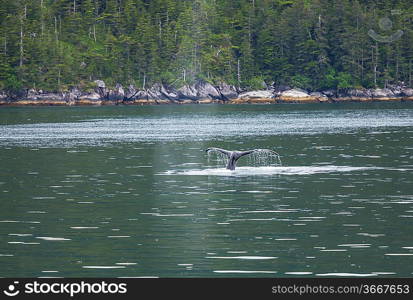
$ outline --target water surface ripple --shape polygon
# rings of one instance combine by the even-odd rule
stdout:
[[[0,276],[7,277],[346,277],[412,277],[413,237],[410,233],[413,223],[413,104],[381,104],[282,105],[113,107],[73,108],[58,107],[14,108],[0,108]],[[269,148],[281,154],[282,166],[259,164],[243,157],[234,172],[228,171],[219,158],[208,158],[204,150],[209,147],[232,149]]]

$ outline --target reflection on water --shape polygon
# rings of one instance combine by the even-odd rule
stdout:
[[[128,277],[319,277],[412,276],[413,240],[410,231],[413,219],[412,160],[413,107],[406,103],[394,109],[385,104],[365,107],[361,105],[301,106],[184,106],[129,108],[5,108],[0,111],[0,270],[0,276],[13,277],[75,276]],[[208,146],[234,149],[269,148],[281,153],[283,165],[257,166],[249,159],[240,159],[236,171],[229,171],[209,160],[204,151]]]

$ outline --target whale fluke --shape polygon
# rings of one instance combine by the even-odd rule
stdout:
[[[219,152],[227,156],[228,158],[228,162],[226,168],[227,169],[231,170],[235,170],[236,164],[237,161],[242,157],[253,153],[262,152],[271,153],[277,156],[279,156],[280,155],[276,152],[272,150],[266,149],[256,149],[245,151],[229,151],[224,149],[212,147],[205,150],[208,153],[212,151]]]

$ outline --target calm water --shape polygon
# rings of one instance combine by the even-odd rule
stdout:
[[[5,277],[190,277],[377,276],[412,277],[413,247],[413,105],[408,103],[393,104],[226,106],[215,105],[136,107],[0,108],[0,276]],[[227,171],[213,159],[209,160],[203,149],[214,146],[230,149],[270,148],[280,153],[283,166],[262,166],[242,157],[236,172]]]

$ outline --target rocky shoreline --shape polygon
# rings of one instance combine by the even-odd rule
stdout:
[[[32,89],[22,92],[16,97],[11,97],[4,92],[0,92],[0,106],[93,106],[116,105],[149,105],[172,104],[206,104],[210,103],[245,104],[306,103],[362,102],[387,101],[413,101],[413,88],[402,86],[397,86],[381,89],[348,89],[344,91],[331,90],[319,92],[311,92],[296,88],[284,87],[270,87],[264,90],[248,91],[241,91],[232,85],[222,84],[216,86],[206,82],[201,82],[191,85],[186,85],[178,89],[171,88],[161,84],[156,84],[148,89],[138,89],[132,85],[126,88],[118,83],[113,89],[107,88],[105,83],[100,80],[95,80],[96,87],[89,91],[82,91],[75,87],[66,92],[48,92]]]

